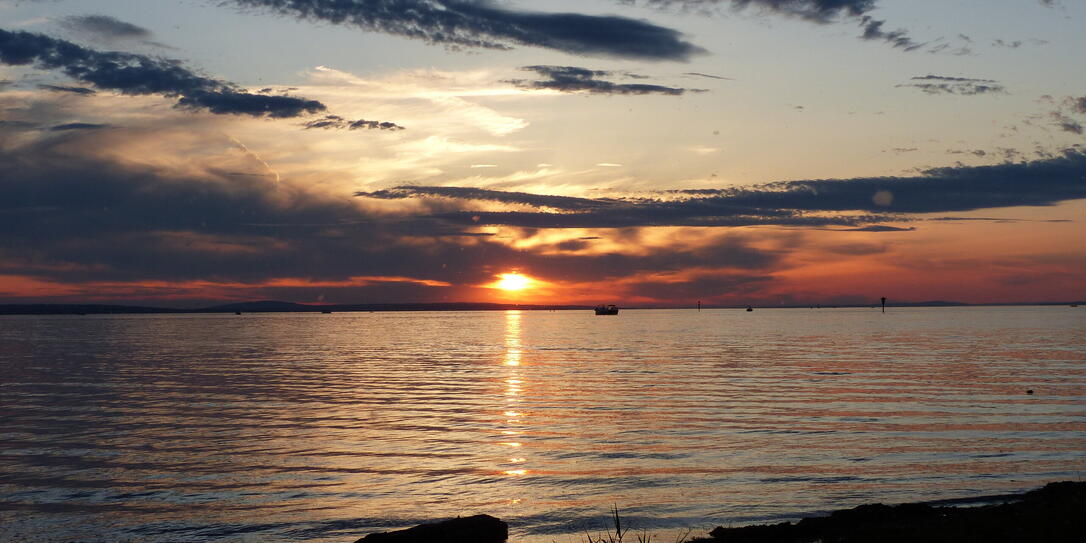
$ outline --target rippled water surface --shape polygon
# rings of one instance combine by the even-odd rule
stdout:
[[[1086,475],[1086,309],[1047,307],[979,308],[791,310],[623,311],[618,317],[597,317],[588,312],[492,312],[0,317],[0,540],[38,542],[295,541],[350,542],[364,534],[432,519],[485,512],[510,521],[514,541],[583,541],[584,530],[602,531],[613,503],[631,526],[656,532],[785,518],[874,501],[903,502],[1018,491]]]

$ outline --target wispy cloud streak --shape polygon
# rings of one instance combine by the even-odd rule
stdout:
[[[917,88],[928,94],[950,94],[968,96],[987,94],[1006,94],[1006,88],[996,80],[930,75],[912,77],[909,83],[895,85],[899,88]]]
[[[303,126],[307,129],[341,129],[356,130],[360,129],[397,131],[405,128],[391,122],[376,121],[360,119],[352,121],[337,115],[329,115],[312,121],[306,122]]]
[[[145,28],[105,15],[80,15],[64,17],[60,21],[61,26],[66,29],[91,36],[96,39],[103,41],[128,40],[149,40],[153,34]]]
[[[618,83],[599,78],[617,76],[643,80],[646,76],[625,72],[595,70],[571,66],[536,65],[521,67],[522,70],[535,72],[546,78],[539,80],[514,79],[506,82],[522,88],[555,90],[562,92],[585,92],[595,94],[617,94],[636,95],[655,94],[679,96],[689,92],[705,92],[699,89],[689,89],[642,83]]]

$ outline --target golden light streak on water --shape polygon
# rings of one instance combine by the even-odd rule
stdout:
[[[505,312],[504,342],[505,350],[503,364],[506,370],[505,387],[506,404],[504,414],[508,416],[522,416],[520,409],[521,397],[525,388],[521,365],[523,354],[522,331],[522,312],[515,310]],[[522,436],[526,434],[524,426],[520,426],[516,429],[501,429],[501,434],[507,436]],[[528,473],[528,469],[507,469],[502,471],[503,475],[513,477],[521,477]],[[523,448],[524,442],[504,442],[501,444],[514,448]],[[521,424],[521,419],[505,419],[506,424]],[[515,463],[524,463],[528,460],[523,457],[517,457]]]
[[[516,310],[512,310],[505,313],[505,353],[504,364],[507,366],[520,366],[522,355],[521,330],[521,312]]]

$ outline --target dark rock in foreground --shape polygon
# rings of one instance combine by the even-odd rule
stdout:
[[[710,532],[711,539],[695,540],[702,543],[842,543],[876,542],[885,543],[924,542],[939,543],[1080,542],[1086,532],[1086,482],[1060,482],[1024,494],[1006,498],[1012,502],[972,507],[941,507],[924,504],[884,505],[864,505],[851,509],[834,512],[829,517],[805,518],[796,523],[785,523],[734,528],[719,527]]]
[[[371,534],[360,539],[355,543],[502,543],[508,539],[508,524],[490,515],[476,515],[470,517],[453,519],[431,524],[424,524],[403,530]]]

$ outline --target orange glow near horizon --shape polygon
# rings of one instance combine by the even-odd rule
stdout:
[[[970,303],[1049,303],[1081,300],[1086,287],[1082,271],[1086,257],[1076,248],[1086,246],[1086,232],[1076,222],[1014,222],[977,221],[917,223],[915,231],[877,233],[863,232],[743,229],[725,234],[696,228],[630,231],[628,239],[615,235],[613,245],[604,245],[605,254],[621,255],[635,263],[654,254],[687,254],[685,265],[672,266],[651,258],[633,268],[615,269],[581,265],[603,255],[591,245],[574,245],[559,252],[569,263],[528,270],[511,261],[473,263],[483,275],[458,276],[443,268],[414,273],[362,274],[336,277],[277,276],[246,280],[234,278],[65,280],[85,270],[88,277],[105,276],[109,268],[99,266],[13,261],[3,262],[11,269],[0,271],[0,299],[5,303],[115,303],[156,306],[195,305],[277,299],[305,304],[418,303],[460,302],[555,305],[595,305],[692,307],[699,299],[706,306],[842,304],[865,303],[885,295],[895,301],[943,300]],[[760,260],[714,261],[707,257],[721,246],[764,257]],[[1071,217],[1086,211],[1086,201],[1060,205],[1058,217]],[[551,251],[555,244],[569,241],[569,232],[557,237],[542,236],[541,251]],[[586,238],[607,238],[608,232],[582,231]],[[520,349],[510,345],[508,362],[516,363]],[[1039,213],[1028,207],[1006,215]]]

